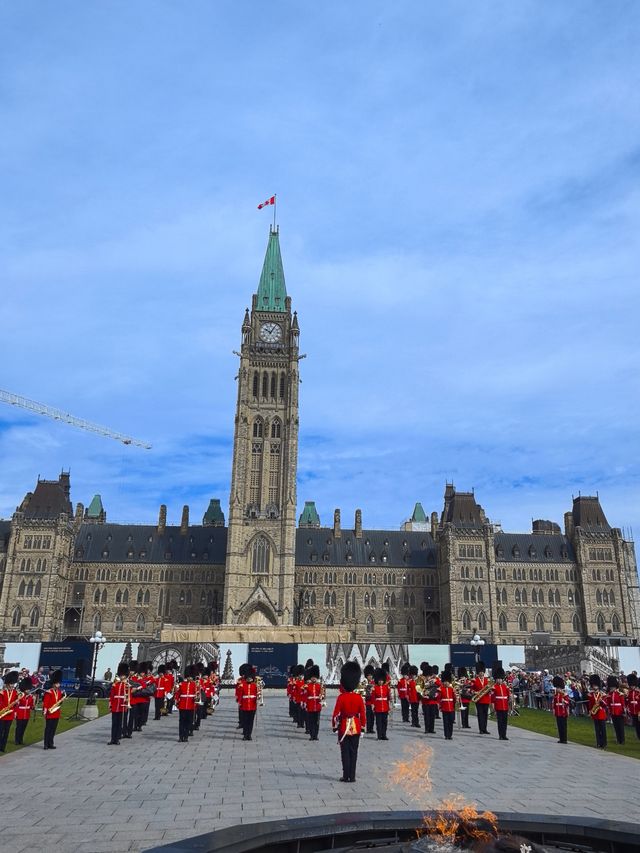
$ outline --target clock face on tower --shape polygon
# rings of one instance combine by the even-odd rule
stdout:
[[[260,328],[260,336],[261,340],[267,343],[276,343],[280,341],[282,337],[282,329],[276,322],[264,322]]]

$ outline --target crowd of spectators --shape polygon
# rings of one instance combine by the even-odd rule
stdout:
[[[589,688],[589,673],[561,672],[550,672],[546,669],[538,672],[529,672],[513,668],[508,678],[509,683],[514,695],[516,707],[537,709],[551,712],[552,699],[554,692],[552,681],[555,674],[561,675],[565,682],[565,691],[571,702],[571,714],[575,716],[588,716],[587,703]],[[622,673],[616,673],[622,689],[627,689],[626,676]]]

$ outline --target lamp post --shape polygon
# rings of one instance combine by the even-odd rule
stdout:
[[[475,627],[472,639],[470,641],[470,645],[474,647],[475,657],[475,663],[478,663],[480,659],[480,653],[479,649],[485,645],[485,641],[479,636]]]
[[[98,652],[106,643],[106,638],[98,629],[90,639],[90,643],[92,644],[92,669],[91,684],[89,690],[89,695],[87,699],[86,705],[95,705],[96,701],[93,692],[97,664]]]

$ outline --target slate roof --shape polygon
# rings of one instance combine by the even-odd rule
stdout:
[[[34,493],[28,493],[19,509],[24,513],[24,517],[28,519],[55,519],[62,513],[67,513],[70,517],[74,514],[69,496],[69,476],[63,473],[57,481],[38,480]]]
[[[181,535],[179,526],[166,526],[164,534],[159,534],[156,525],[89,524],[82,524],[75,543],[74,562],[109,562],[138,564],[147,563],[225,565],[226,556],[227,528],[207,526],[190,526],[187,535]]]
[[[11,530],[11,520],[0,520],[0,552],[5,552],[7,547],[10,534]]]
[[[481,506],[476,502],[474,494],[470,492],[457,492],[452,489],[445,496],[445,505],[442,515],[442,523],[451,523],[455,528],[470,529],[482,529],[484,522],[482,510]]]
[[[579,496],[573,500],[573,513],[574,525],[590,532],[609,533],[611,529],[600,504],[598,497]]]
[[[430,534],[426,532],[369,530],[362,530],[362,538],[356,538],[354,531],[342,529],[340,538],[334,538],[333,528],[303,528],[296,531],[296,566],[336,565],[375,569],[389,567],[413,569],[437,568],[437,551],[435,543]],[[370,561],[373,554],[375,561]]]
[[[504,533],[495,533],[495,540],[496,562],[508,562],[546,564],[557,562],[576,563],[575,554],[570,540],[562,534],[542,534],[538,533],[518,534]],[[519,551],[519,555],[514,553],[514,548]],[[563,557],[563,549],[567,555]]]

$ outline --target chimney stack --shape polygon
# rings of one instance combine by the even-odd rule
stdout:
[[[355,514],[355,538],[362,538],[362,512],[360,509],[356,509]]]
[[[163,503],[160,507],[159,511],[158,526],[157,531],[159,535],[164,535],[166,528],[166,519],[167,507]]]
[[[180,534],[184,536],[188,533],[189,523],[189,506],[184,504],[183,508],[181,521]]]
[[[341,538],[341,528],[340,509],[338,508],[334,510],[334,519],[333,532],[334,538]]]
[[[437,532],[438,526],[438,514],[434,510],[431,514],[431,535],[435,540]]]

